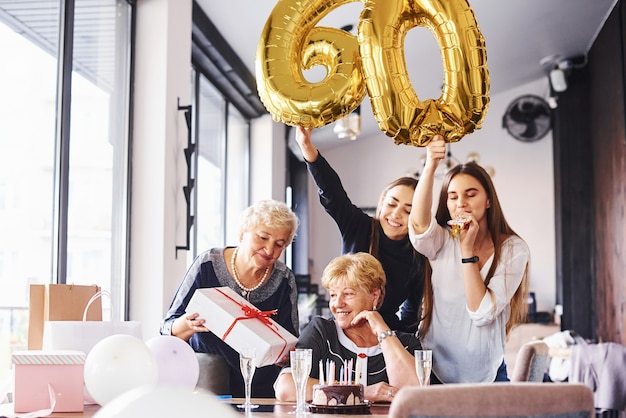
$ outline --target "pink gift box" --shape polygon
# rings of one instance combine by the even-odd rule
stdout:
[[[297,344],[297,338],[271,318],[271,312],[261,312],[252,304],[228,287],[200,288],[195,291],[187,307],[186,312],[191,313],[197,312],[206,322],[206,327],[239,353],[246,347],[256,347],[256,366],[260,367],[277,363]]]
[[[82,351],[66,350],[52,350],[48,351],[36,350],[16,351],[11,354],[15,372],[14,393],[14,409],[16,413],[50,410],[54,412],[82,412],[84,408],[84,366],[86,355]]]

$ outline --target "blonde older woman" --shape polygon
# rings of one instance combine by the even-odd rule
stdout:
[[[297,217],[285,203],[273,200],[262,200],[246,209],[240,216],[240,242],[238,247],[214,248],[198,255],[188,270],[161,325],[161,334],[176,336],[188,342],[195,351],[220,355],[225,358],[230,370],[230,393],[234,397],[244,397],[244,383],[240,371],[238,353],[225,343],[205,326],[205,319],[199,317],[198,313],[186,313],[186,307],[196,289],[227,286],[244,296],[260,311],[278,310],[272,318],[294,335],[298,335],[297,290],[294,273],[279,259],[285,248],[293,241],[299,221]],[[252,384],[252,397],[275,397],[272,385],[280,371],[280,366],[272,365],[257,369]]]
[[[371,401],[391,401],[399,389],[406,385],[418,385],[413,354],[414,350],[421,348],[419,341],[414,334],[391,330],[377,310],[382,305],[385,294],[386,277],[380,262],[368,253],[345,254],[332,260],[323,273],[322,284],[328,291],[330,297],[329,306],[334,318],[328,319],[315,317],[303,330],[297,348],[311,348],[313,366],[307,384],[307,400],[312,399],[312,387],[319,382],[319,361],[331,360],[340,365],[346,360],[352,359],[354,364],[360,363],[359,369],[363,371],[362,382],[365,387],[364,397]],[[295,388],[290,369],[286,367],[277,379],[275,386],[276,397],[280,400],[294,401],[296,397]],[[340,367],[336,367],[335,379],[339,380]]]

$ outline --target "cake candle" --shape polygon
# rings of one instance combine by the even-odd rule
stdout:
[[[324,384],[324,374],[323,365],[323,361],[321,358],[319,361],[319,382],[320,384]]]
[[[328,384],[332,384],[333,380],[333,378],[331,374],[331,369],[330,365],[331,363],[330,359],[327,359],[326,366],[326,383]]]
[[[348,362],[348,371],[347,375],[348,379],[348,384],[351,385],[352,383],[352,378],[353,364],[353,360],[351,357]]]

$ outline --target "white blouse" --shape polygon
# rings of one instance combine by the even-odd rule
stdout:
[[[441,227],[433,217],[428,228],[423,234],[417,235],[410,224],[409,229],[409,237],[416,250],[428,258],[432,267],[432,282],[434,299],[431,324],[422,342],[424,348],[433,349],[433,373],[443,383],[494,382],[498,370],[504,359],[506,339],[506,324],[510,316],[510,301],[520,284],[530,259],[530,254],[527,244],[518,236],[511,236],[503,242],[499,265],[488,285],[488,289],[477,311],[472,311],[467,307],[463,279],[460,244],[458,240],[452,237],[448,228]],[[493,262],[493,254],[485,263],[480,272],[484,280]]]

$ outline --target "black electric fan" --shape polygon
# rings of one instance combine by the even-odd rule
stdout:
[[[523,95],[513,100],[507,108],[503,117],[503,126],[508,132],[514,138],[523,142],[534,142],[539,140],[545,136],[551,129],[551,120],[552,112],[547,102],[541,97],[534,95]]]

